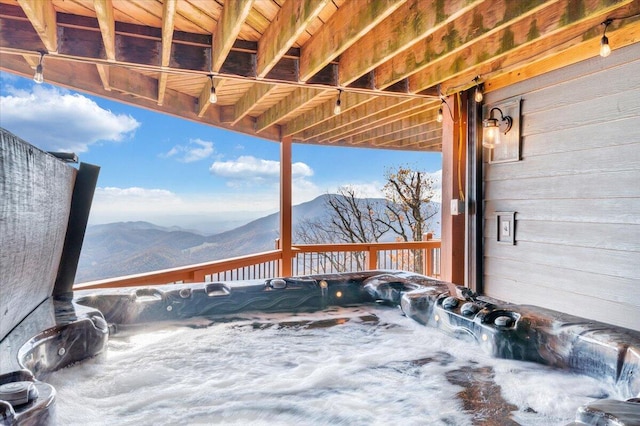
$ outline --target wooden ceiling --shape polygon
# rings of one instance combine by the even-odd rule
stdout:
[[[486,92],[597,55],[605,19],[616,18],[606,31],[613,49],[639,41],[640,27],[640,0],[170,0],[0,0],[0,69],[31,78],[42,52],[45,82],[275,141],[291,135],[294,142],[394,149],[437,151],[441,150],[441,126],[435,118],[441,105],[440,94],[447,95],[482,84]],[[212,80],[219,100],[213,105],[209,101]],[[340,93],[341,113],[333,114]]]

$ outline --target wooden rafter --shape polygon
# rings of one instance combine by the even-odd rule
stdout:
[[[243,1],[229,1],[225,3],[220,20],[217,25],[214,36],[212,40],[212,58],[211,71],[215,72],[219,72],[237,37],[244,22],[252,7],[254,0],[245,0]]]
[[[541,4],[534,2],[523,2],[520,6],[522,13],[511,21],[508,16],[511,12],[512,4],[501,1],[482,3],[474,3],[474,8],[467,9],[454,20],[444,25],[434,28],[429,36],[421,40],[410,48],[382,64],[376,68],[376,87],[387,87],[429,66],[432,61],[457,53],[465,53],[471,45],[476,44],[497,31],[511,27],[514,23],[531,15],[535,12],[551,6],[556,0],[551,0]]]
[[[359,39],[403,4],[407,0],[385,0],[369,1],[348,1],[334,14],[329,22],[325,25],[301,48],[300,57],[300,80],[305,82],[309,79],[332,61]]]
[[[335,117],[334,111],[335,105],[335,99],[322,104],[302,115],[298,116],[283,126],[283,135],[290,135],[297,134],[312,127],[316,126]],[[343,114],[366,103],[377,99],[377,97],[356,93],[343,93],[341,101],[342,112]]]
[[[372,140],[381,138],[386,136],[402,134],[413,129],[426,126],[429,127],[433,127],[433,123],[427,126],[428,122],[435,122],[436,116],[436,111],[431,111],[417,110],[413,115],[409,115],[391,123],[382,125],[376,128],[364,128],[361,133],[351,135],[351,141],[354,145],[361,144]]]
[[[409,0],[383,21],[375,27],[343,53],[340,58],[339,77],[339,84],[347,85],[399,53],[407,49],[432,32],[434,27],[445,24],[476,5],[478,1],[467,4],[467,0],[452,0],[445,2],[426,0]],[[447,11],[451,12],[446,16]]]
[[[287,97],[271,108],[270,108],[258,117],[256,123],[256,131],[260,132],[268,127],[273,125],[293,114],[295,114],[297,109],[302,108],[317,97],[323,94],[323,92],[318,90],[313,90],[298,88]]]
[[[170,63],[174,28],[174,21],[177,4],[177,0],[164,0],[163,7],[162,32],[162,40],[161,63],[162,68],[168,67]],[[158,81],[158,90],[157,101],[160,106],[163,102],[167,83],[168,75],[161,71]]]
[[[455,90],[454,84],[461,79],[470,81],[477,75],[488,73],[498,65],[503,71],[509,67],[523,63],[544,52],[552,53],[566,47],[565,42],[573,43],[574,39],[584,36],[590,29],[598,26],[609,14],[625,5],[636,3],[638,0],[627,0],[618,2],[615,6],[607,6],[596,0],[588,0],[582,3],[584,7],[582,16],[575,17],[571,22],[565,17],[571,12],[572,0],[561,0],[540,11],[540,14],[526,16],[484,37],[482,43],[476,43],[461,51],[456,51],[437,59],[431,61],[427,67],[409,77],[409,85],[412,91],[421,91],[448,79],[449,83],[444,88],[448,90]],[[459,72],[451,72],[457,68]]]
[[[109,82],[110,76],[110,67],[106,65],[98,64],[97,63],[96,67],[101,81],[104,89],[107,91],[111,91],[110,80]]]
[[[56,29],[57,27],[56,13],[53,4],[49,1],[42,1],[18,0],[18,3],[33,26],[45,47],[49,53],[55,53],[58,49],[58,41]]]
[[[258,44],[256,72],[258,78],[263,78],[279,61],[299,37],[301,33],[305,31],[310,22],[315,19],[323,9],[331,0],[287,0],[283,5],[275,18],[264,33]]]
[[[94,0],[94,7],[101,33],[106,57],[108,62],[116,62],[115,30],[115,24],[112,0]]]
[[[350,130],[355,129],[357,125],[361,125],[368,118],[380,113],[384,114],[393,109],[400,111],[410,105],[413,107],[425,104],[420,100],[402,100],[390,98],[381,98],[365,103],[359,107],[343,113],[319,124],[303,132],[302,140],[306,140],[315,139],[319,141],[322,136],[323,141],[327,139],[324,135],[332,135],[344,133],[345,129]]]
[[[405,116],[414,114],[424,110],[428,106],[423,103],[419,103],[414,100],[405,102],[400,105],[390,108],[382,112],[376,112],[361,119],[354,119],[350,121],[348,125],[331,131],[315,138],[317,143],[329,143],[333,140],[342,138],[365,131],[369,129],[374,129],[392,122]]]
[[[228,121],[233,125],[242,119],[251,112],[251,110],[273,91],[278,86],[274,84],[256,83],[248,90],[232,108],[233,112],[231,113]]]

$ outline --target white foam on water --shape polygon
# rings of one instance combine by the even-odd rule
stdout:
[[[577,407],[594,399],[613,394],[611,383],[557,371],[531,363],[493,359],[481,353],[478,345],[449,337],[438,331],[418,324],[392,308],[359,307],[296,315],[274,314],[253,314],[232,322],[198,321],[140,329],[134,334],[112,336],[105,355],[54,373],[48,380],[57,390],[57,412],[59,425],[156,425],[167,424],[296,425],[300,424],[329,425],[469,425],[473,424],[473,413],[465,412],[463,401],[456,395],[464,389],[449,382],[445,373],[467,367],[492,367],[503,398],[519,408],[511,416],[517,423],[536,425],[565,424],[573,420]],[[318,322],[332,320],[341,324],[314,328],[304,321]],[[379,322],[366,320],[371,313],[379,317]]]

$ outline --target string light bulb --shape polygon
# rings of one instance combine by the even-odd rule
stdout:
[[[475,85],[476,84],[474,96],[474,99],[476,103],[480,103],[482,102],[484,98],[482,88],[481,90],[479,79],[479,75],[474,78]]]
[[[339,92],[338,97],[335,104],[334,109],[333,111],[334,115],[339,115],[341,112],[341,97],[342,89],[338,89]]]
[[[436,119],[438,123],[442,123],[443,121],[443,111],[442,107],[440,107],[437,114],[437,118]]]
[[[39,62],[37,66],[34,74],[33,81],[38,84],[42,84],[44,82],[43,71],[43,67],[42,63],[43,61],[44,53],[41,52],[40,55]]]
[[[604,58],[610,55],[611,51],[611,47],[610,47],[608,38],[606,35],[606,31],[608,27],[613,21],[614,20],[610,18],[601,23],[605,26],[604,27],[603,36],[602,36],[600,44],[600,56]]]
[[[211,89],[210,90],[209,103],[214,104],[216,104],[218,100],[214,83],[212,74],[211,76],[210,74]]]

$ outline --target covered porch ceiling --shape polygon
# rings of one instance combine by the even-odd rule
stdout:
[[[480,83],[487,92],[598,55],[605,19],[614,18],[606,31],[613,49],[638,42],[640,32],[640,0],[142,0],[0,0],[0,69],[31,78],[43,53],[44,79],[49,83],[273,141],[290,137],[296,143],[429,151],[442,150],[442,127],[436,119],[442,95],[447,96]],[[218,103],[209,103],[212,80]],[[341,113],[333,113],[339,94]]]

